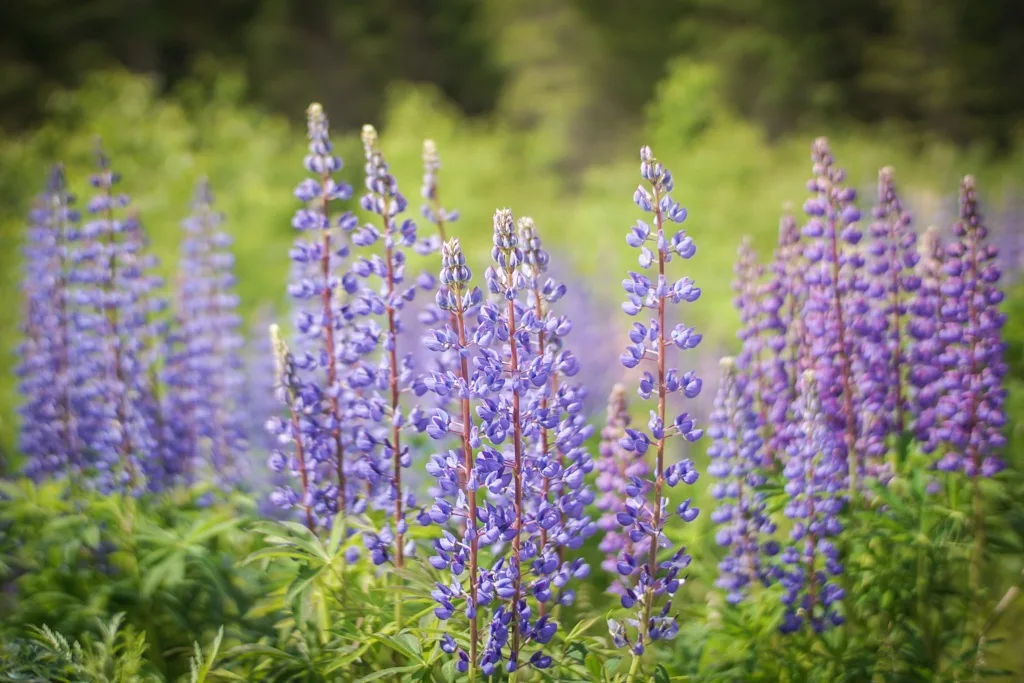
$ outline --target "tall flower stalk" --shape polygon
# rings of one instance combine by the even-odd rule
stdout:
[[[878,197],[869,231],[871,240],[867,248],[867,263],[869,312],[859,322],[865,345],[859,382],[864,399],[862,409],[867,419],[857,448],[869,458],[879,458],[891,447],[890,438],[901,439],[907,424],[908,398],[906,374],[909,302],[920,285],[920,279],[915,270],[919,257],[916,247],[916,235],[911,228],[911,216],[903,207],[896,190],[892,169],[887,167],[879,172]],[[892,470],[899,467],[899,447],[892,447]]]
[[[809,350],[819,386],[822,405],[829,427],[835,431],[847,466],[851,496],[856,496],[863,465],[856,449],[859,431],[859,408],[853,364],[858,351],[857,339],[851,328],[852,321],[867,312],[863,296],[863,280],[858,273],[864,259],[855,249],[862,235],[858,225],[860,213],[853,204],[856,194],[852,188],[844,185],[845,171],[836,166],[827,140],[820,138],[812,146],[813,176],[807,187],[814,195],[803,204],[808,220],[803,229],[803,236],[810,240],[803,252],[809,266],[804,279],[809,289],[804,311],[810,345]]]
[[[439,280],[441,287],[435,299],[439,309],[449,313],[451,322],[427,340],[433,350],[440,353],[454,352],[458,359],[457,369],[442,376],[436,375],[430,386],[443,395],[456,394],[459,404],[461,452],[435,456],[427,466],[427,471],[438,478],[441,494],[457,492],[454,506],[444,497],[439,497],[428,515],[428,521],[446,523],[450,515],[461,517],[464,524],[460,540],[456,543],[454,536],[435,543],[436,553],[431,562],[438,569],[452,567],[457,582],[453,585],[466,601],[465,611],[469,624],[470,649],[468,654],[460,650],[457,668],[474,681],[480,664],[478,610],[480,604],[479,553],[479,529],[477,495],[480,480],[476,469],[474,442],[479,442],[471,410],[470,342],[467,334],[466,311],[479,306],[483,296],[478,288],[470,288],[472,276],[457,238],[446,242],[442,248],[442,261]],[[455,611],[451,601],[456,594],[452,589],[439,586],[440,617],[447,619]],[[468,561],[468,585],[463,586],[458,578]],[[456,652],[454,642],[449,636],[441,645],[451,653]],[[441,431],[429,430],[432,437],[441,438],[449,431],[446,424]]]
[[[355,488],[348,475],[351,465],[346,458],[344,433],[349,424],[344,408],[348,387],[339,373],[339,359],[344,358],[345,348],[338,337],[345,321],[339,300],[341,291],[354,292],[353,279],[336,274],[349,254],[348,246],[338,238],[338,232],[354,229],[356,217],[347,211],[333,217],[330,211],[331,203],[347,200],[353,192],[349,186],[332,178],[342,167],[342,161],[334,154],[326,115],[319,104],[312,103],[307,110],[308,150],[303,165],[310,175],[296,186],[293,195],[304,204],[292,217],[292,227],[300,233],[289,253],[294,266],[288,291],[296,303],[295,319],[297,355],[293,357],[291,428],[279,419],[268,420],[268,432],[284,440],[294,439],[296,452],[301,458],[286,458],[280,451],[271,455],[267,465],[278,474],[287,468],[301,483],[301,491],[284,485],[271,494],[271,501],[285,508],[303,507],[315,528],[329,528],[338,513],[345,514],[355,507],[353,492]]]
[[[687,212],[670,197],[673,186],[672,174],[655,159],[649,147],[641,148],[641,176],[651,187],[638,186],[633,200],[642,211],[653,214],[654,228],[639,220],[627,237],[627,243],[640,251],[639,266],[645,271],[656,265],[658,275],[653,283],[647,275],[632,271],[623,283],[628,298],[622,309],[632,317],[644,310],[655,311],[649,326],[634,322],[622,363],[630,369],[644,362],[655,364],[655,372],[644,371],[638,389],[643,399],[657,395],[657,409],[651,410],[646,432],[628,427],[619,445],[641,455],[653,446],[656,456],[653,482],[634,479],[626,490],[631,499],[616,517],[634,543],[643,540],[647,545],[646,559],[623,552],[618,571],[625,576],[642,564],[637,583],[621,597],[623,608],[638,607],[637,632],[632,642],[624,628],[614,621],[610,625],[614,641],[621,646],[630,645],[633,657],[628,680],[635,680],[640,668],[640,658],[648,645],[654,641],[673,638],[679,630],[668,600],[658,614],[653,611],[656,596],[674,594],[684,580],[678,574],[691,563],[683,548],[662,562],[657,561],[659,548],[671,545],[663,533],[669,515],[668,500],[663,497],[666,485],[693,484],[699,475],[689,459],[665,467],[667,439],[677,435],[692,443],[703,434],[686,411],[668,421],[667,398],[678,391],[693,399],[700,393],[701,383],[693,372],[681,373],[667,364],[670,346],[683,350],[696,348],[702,336],[682,323],[667,330],[667,305],[697,301],[701,291],[688,276],[670,283],[665,270],[675,255],[688,260],[696,251],[691,238],[682,230],[670,235],[666,232],[666,222],[683,223]],[[678,506],[675,514],[686,523],[698,516],[689,498]]]
[[[1007,369],[1003,356],[1001,330],[1005,323],[1005,315],[998,310],[1004,296],[998,285],[1001,273],[997,260],[997,249],[988,243],[988,231],[981,213],[974,178],[966,175],[960,186],[960,217],[954,226],[955,241],[948,245],[945,270],[948,277],[941,287],[946,298],[941,312],[951,346],[950,362],[945,377],[946,391],[940,400],[938,411],[944,421],[939,431],[941,437],[950,447],[937,465],[941,470],[961,470],[971,481],[975,546],[971,567],[971,585],[980,586],[980,565],[985,544],[984,505],[978,478],[997,474],[1004,466],[998,452],[1006,441],[1002,431],[1006,422],[1005,408],[1006,392],[1002,385]]]
[[[925,453],[933,453],[939,446],[937,405],[943,392],[943,368],[950,364],[946,359],[948,339],[942,318],[945,248],[936,228],[928,227],[918,240],[919,259],[916,269],[920,284],[908,306],[909,318],[907,329],[908,337],[907,357],[910,367],[907,376],[913,434]]]
[[[191,215],[183,224],[186,235],[182,245],[176,305],[177,332],[182,346],[178,351],[184,358],[183,376],[170,377],[176,395],[181,398],[177,412],[186,426],[180,431],[191,438],[193,447],[198,451],[200,437],[205,443],[210,465],[217,477],[226,482],[239,481],[247,444],[242,421],[241,406],[244,383],[242,363],[239,353],[243,343],[240,332],[241,318],[237,312],[238,298],[235,292],[234,257],[230,250],[231,237],[220,228],[224,217],[213,208],[213,194],[205,178],[197,184]]]
[[[598,474],[596,485],[601,494],[597,501],[597,506],[603,513],[597,524],[604,533],[599,548],[606,556],[601,567],[609,572],[616,572],[619,555],[624,551],[634,555],[642,552],[642,548],[633,543],[616,519],[617,513],[625,511],[628,498],[622,494],[632,480],[642,480],[650,475],[650,467],[641,453],[623,448],[620,443],[631,423],[625,385],[616,384],[609,395],[605,425],[602,430],[599,448],[600,458],[596,467]],[[640,572],[638,566],[628,574],[614,579],[609,588],[609,592],[621,596]]]
[[[707,433],[714,440],[708,450],[709,464],[708,473],[718,479],[712,488],[712,495],[721,502],[711,515],[712,521],[721,526],[715,541],[730,550],[719,564],[719,575],[715,585],[725,590],[728,603],[739,603],[754,585],[761,583],[767,585],[774,575],[771,567],[765,559],[778,553],[778,545],[768,537],[776,531],[756,488],[765,482],[760,472],[763,444],[752,399],[741,387],[737,373],[737,365],[733,357],[722,358],[722,377]]]
[[[51,170],[46,187],[30,213],[30,223],[24,255],[26,264],[23,288],[25,303],[23,332],[25,337],[19,349],[19,387],[25,399],[20,409],[21,423],[20,446],[28,458],[26,472],[30,477],[65,476],[73,478],[82,474],[81,450],[77,433],[72,380],[72,316],[69,288],[69,241],[76,237],[79,214],[73,207],[75,197],[69,193],[63,167],[58,165]]]
[[[400,314],[405,302],[415,297],[415,287],[404,286],[405,255],[403,249],[414,246],[416,241],[416,225],[410,218],[399,223],[398,217],[407,208],[407,200],[401,193],[379,146],[378,134],[374,127],[368,124],[363,127],[361,136],[365,159],[366,192],[359,202],[364,210],[377,215],[382,223],[380,232],[368,225],[360,231],[357,243],[363,247],[375,241],[378,234],[382,235],[384,243],[383,263],[376,261],[371,270],[383,279],[379,293],[371,296],[371,309],[382,310],[386,325],[383,334],[384,361],[381,368],[383,401],[383,414],[389,421],[389,433],[381,442],[383,457],[390,455],[390,485],[384,499],[391,504],[395,528],[392,547],[394,567],[399,570],[403,569],[406,550],[405,534],[407,530],[405,496],[402,486],[402,470],[411,463],[408,446],[403,446],[401,431],[405,421],[400,405],[401,392],[413,382],[413,374],[407,364],[399,361],[398,339],[401,328]],[[396,625],[401,626],[402,601],[399,595],[395,602]]]
[[[784,634],[798,632],[808,621],[816,634],[845,621],[837,606],[844,596],[844,591],[833,579],[843,572],[838,548],[832,541],[842,530],[838,515],[843,506],[844,470],[838,435],[827,425],[813,371],[807,370],[802,377],[797,409],[799,422],[792,425],[793,434],[789,442],[789,457],[783,473],[787,481],[785,491],[790,496],[784,511],[786,516],[794,521],[790,536],[791,543],[781,555],[783,565],[780,582],[784,589],[785,616],[780,629]]]
[[[269,330],[275,363],[275,392],[288,413],[289,423],[286,425],[276,417],[270,420],[280,422],[280,426],[271,429],[272,433],[279,435],[281,441],[294,443],[294,456],[295,462],[290,469],[298,472],[301,488],[297,501],[288,500],[288,505],[296,503],[301,507],[305,524],[313,532],[316,527],[311,508],[312,496],[306,457],[301,416],[302,403],[298,393],[300,384],[297,378],[294,360],[290,350],[281,335],[279,325],[271,324]],[[287,457],[281,450],[275,450],[270,456],[272,460],[284,461]],[[281,471],[284,466],[283,461],[280,467],[270,466],[273,471]],[[284,495],[280,488],[275,496],[280,499]]]

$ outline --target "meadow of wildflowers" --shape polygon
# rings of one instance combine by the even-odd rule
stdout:
[[[963,177],[951,230],[920,229],[899,196],[896,170],[880,169],[876,195],[860,201],[826,139],[813,141],[806,188],[792,188],[802,212],[783,212],[775,252],[759,255],[747,239],[737,252],[733,293],[739,353],[708,369],[703,333],[687,313],[705,291],[691,268],[703,245],[688,232],[687,190],[647,145],[640,149],[633,224],[611,226],[636,264],[618,276],[624,293],[619,310],[599,310],[544,240],[558,228],[496,206],[491,226],[468,225],[453,208],[439,145],[423,141],[420,221],[388,160],[388,137],[363,126],[361,188],[347,185],[323,107],[307,109],[308,146],[294,190],[288,314],[244,335],[232,246],[209,181],[199,178],[183,227],[177,276],[163,284],[138,211],[120,190],[116,164],[97,142],[90,196],[80,212],[73,191],[82,182],[55,165],[28,217],[23,260],[23,337],[18,366],[22,473],[0,487],[0,576],[7,592],[0,680],[535,681],[885,681],[1015,679],[1012,650],[1000,638],[1019,591],[1024,529],[1020,475],[1006,466],[1010,423],[1001,265],[972,176]],[[491,236],[490,262],[474,270],[459,234],[485,229]]]

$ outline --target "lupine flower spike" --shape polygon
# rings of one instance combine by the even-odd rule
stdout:
[[[920,278],[915,270],[919,257],[916,247],[916,236],[910,227],[912,218],[903,208],[895,187],[892,169],[884,168],[879,172],[878,189],[878,202],[873,211],[873,221],[870,227],[871,240],[867,247],[867,292],[869,312],[854,324],[863,341],[857,384],[863,397],[861,407],[864,418],[856,449],[877,466],[890,446],[890,438],[901,438],[907,422],[906,414],[909,407],[906,385],[907,363],[906,348],[909,302],[920,286]],[[893,448],[893,471],[898,465],[898,448]]]
[[[858,223],[861,214],[854,205],[855,191],[844,184],[845,171],[836,166],[827,140],[820,138],[812,146],[813,176],[807,186],[813,194],[803,205],[808,218],[802,233],[808,240],[803,252],[808,264],[805,276],[808,292],[804,310],[812,365],[815,369],[822,407],[826,414],[828,427],[833,430],[848,466],[850,492],[855,495],[863,465],[856,448],[859,431],[859,411],[853,364],[858,355],[857,340],[851,328],[851,322],[864,315],[867,309],[863,293],[865,286],[860,270],[865,259],[856,251],[862,235]]]
[[[632,639],[621,625],[613,621],[610,625],[614,641],[622,647],[628,644],[634,656],[628,680],[634,681],[639,670],[641,654],[654,641],[673,638],[679,630],[668,600],[658,612],[653,611],[656,597],[666,594],[671,597],[685,580],[681,573],[692,561],[682,548],[659,563],[658,550],[671,546],[663,531],[670,514],[664,488],[680,484],[692,485],[699,475],[689,458],[666,467],[666,446],[670,437],[680,436],[690,443],[703,435],[686,411],[670,419],[666,416],[668,396],[679,392],[692,399],[698,396],[702,383],[693,371],[681,372],[668,364],[672,345],[681,350],[694,349],[702,338],[693,328],[680,323],[671,330],[666,329],[667,306],[698,300],[701,291],[688,276],[670,282],[665,267],[676,257],[691,259],[696,249],[690,237],[682,230],[670,235],[666,231],[666,222],[683,223],[687,212],[671,198],[672,174],[654,158],[649,146],[641,148],[641,176],[650,187],[638,186],[633,200],[642,211],[653,214],[654,228],[640,219],[627,236],[627,244],[640,251],[638,259],[642,271],[657,267],[656,281],[641,272],[630,272],[623,285],[628,297],[622,308],[629,316],[636,316],[645,309],[654,313],[648,327],[636,321],[629,334],[630,342],[621,358],[627,368],[653,362],[656,371],[642,371],[638,394],[645,400],[657,395],[657,407],[651,411],[646,431],[628,427],[619,445],[641,456],[653,447],[656,455],[654,481],[632,478],[625,491],[631,497],[617,517],[632,542],[646,544],[646,558],[623,552],[619,561],[619,572],[626,577],[641,565],[638,581],[620,598],[623,608],[637,608],[637,619],[626,622],[637,631]],[[674,512],[684,522],[693,521],[699,513],[688,497]]]
[[[478,561],[479,531],[477,496],[480,481],[474,458],[475,446],[479,446],[479,435],[474,425],[471,409],[471,379],[469,367],[470,346],[467,334],[466,310],[478,307],[484,296],[477,287],[470,287],[472,276],[457,238],[443,244],[439,291],[436,296],[437,308],[448,313],[455,326],[449,324],[442,330],[436,330],[425,341],[431,349],[443,354],[453,353],[458,360],[455,371],[436,372],[423,384],[431,390],[442,395],[455,394],[458,398],[461,423],[458,428],[461,439],[461,453],[455,450],[433,456],[427,466],[428,473],[437,478],[440,493],[432,507],[421,516],[421,523],[446,524],[452,516],[463,518],[465,526],[460,540],[446,530],[434,544],[435,555],[430,558],[431,565],[438,569],[450,569],[454,577],[451,585],[438,584],[434,596],[439,605],[434,614],[443,621],[454,615],[456,599],[463,598],[469,626],[470,653],[463,652],[449,635],[443,639],[442,649],[458,656],[457,667],[460,672],[469,672],[472,681],[480,665],[478,650],[479,637],[478,608],[491,600],[492,590],[481,590]],[[434,438],[443,439],[449,431],[449,417],[440,409],[427,432]],[[469,570],[468,582],[464,585],[461,576],[467,565]]]
[[[519,241],[524,253],[523,273],[526,281],[527,306],[523,314],[524,326],[535,327],[533,353],[529,373],[532,387],[529,391],[527,411],[533,415],[538,427],[528,436],[530,469],[540,474],[541,482],[533,487],[529,506],[540,523],[539,545],[541,557],[550,557],[553,552],[561,569],[552,582],[559,590],[556,604],[571,604],[576,593],[564,585],[570,577],[588,571],[581,562],[565,563],[565,549],[577,549],[596,528],[584,514],[585,506],[593,501],[593,493],[584,484],[584,476],[594,468],[591,459],[583,445],[593,430],[582,410],[586,396],[585,388],[572,381],[581,367],[565,341],[573,326],[568,316],[556,315],[552,308],[566,292],[566,285],[546,276],[550,257],[543,247],[536,225],[530,217],[522,217],[517,224]],[[540,600],[539,613],[543,616],[547,610],[547,600]]]
[[[713,522],[721,526],[716,536],[717,543],[730,549],[719,565],[719,576],[715,585],[726,590],[728,603],[739,603],[754,584],[768,584],[774,576],[773,570],[763,556],[771,557],[778,553],[778,545],[768,537],[775,532],[775,526],[765,511],[765,505],[757,488],[765,482],[759,471],[762,461],[760,453],[763,443],[750,396],[740,388],[736,361],[731,358],[723,358],[721,383],[717,394],[708,432],[713,441],[708,450],[709,464],[708,473],[718,479],[712,488],[712,495],[721,502],[711,515]]]
[[[944,279],[945,248],[936,228],[930,226],[921,236],[918,245],[920,259],[916,269],[920,284],[909,306],[908,336],[909,340],[907,354],[910,367],[908,378],[913,434],[925,453],[932,453],[939,447],[937,406],[943,390],[943,368],[954,362],[945,358],[949,336],[944,331],[942,316],[943,300],[942,286]]]
[[[970,574],[971,585],[978,588],[981,557],[985,545],[984,510],[979,478],[994,476],[1005,467],[999,452],[1006,442],[1002,431],[1006,423],[1006,390],[1002,383],[1007,371],[1001,334],[1006,318],[999,308],[1004,296],[998,285],[1001,275],[996,248],[988,242],[988,231],[981,213],[974,178],[966,175],[960,186],[960,219],[954,225],[954,241],[948,245],[945,271],[948,277],[942,285],[944,332],[949,343],[944,383],[946,390],[939,402],[938,413],[943,422],[938,435],[950,447],[936,466],[943,471],[961,471],[971,480],[975,545]]]
[[[797,633],[808,621],[816,634],[844,621],[837,604],[844,598],[844,591],[833,579],[843,572],[838,549],[831,539],[843,530],[837,515],[842,509],[843,476],[845,468],[837,434],[826,424],[813,371],[807,370],[802,377],[797,410],[799,423],[792,425],[793,434],[789,440],[789,456],[784,471],[788,501],[784,514],[795,522],[790,537],[792,543],[781,554],[783,565],[780,582],[785,590],[783,600],[786,610],[780,630],[784,633]]]
[[[182,442],[198,449],[198,439],[204,441],[210,464],[217,476],[227,482],[239,480],[247,446],[240,408],[244,383],[240,353],[243,342],[240,332],[241,318],[237,313],[238,297],[235,293],[234,258],[230,251],[231,237],[219,227],[224,217],[213,209],[213,197],[208,183],[204,180],[197,185],[192,214],[183,224],[186,234],[182,247],[176,303],[177,333],[183,364],[168,380],[174,391],[171,398],[179,404],[174,412],[182,423],[177,431],[182,434]]]
[[[615,384],[608,398],[606,423],[602,430],[599,449],[600,457],[596,467],[598,474],[596,485],[601,494],[595,505],[604,513],[597,524],[604,533],[599,548],[606,556],[601,567],[608,572],[616,572],[619,557],[624,551],[635,556],[643,552],[643,540],[638,545],[632,542],[617,520],[617,515],[625,510],[628,499],[624,492],[632,480],[644,480],[650,475],[650,468],[643,455],[632,449],[628,450],[619,445],[631,423],[625,385]],[[628,574],[615,577],[609,588],[609,593],[621,596],[629,589],[641,570],[636,566]]]
[[[281,451],[275,451],[271,456],[272,460],[288,460],[287,468],[298,474],[301,488],[297,496],[291,489],[279,489],[275,494],[275,502],[284,507],[288,507],[297,504],[302,510],[305,523],[310,530],[315,530],[315,524],[311,509],[312,495],[300,414],[303,407],[298,395],[299,383],[297,379],[294,359],[287,345],[282,338],[278,324],[271,324],[269,330],[275,363],[275,392],[287,411],[290,422],[287,426],[275,427],[269,431],[279,435],[280,443],[293,443],[294,453],[290,458]],[[281,466],[272,470],[279,471],[285,466]]]
[[[310,175],[297,185],[293,195],[304,204],[293,216],[292,225],[300,234],[290,252],[295,268],[295,278],[287,290],[297,304],[296,323],[298,356],[292,356],[292,435],[285,421],[275,418],[268,421],[268,430],[280,439],[295,440],[295,449],[303,452],[303,462],[285,458],[279,453],[270,455],[269,466],[277,473],[288,467],[302,482],[301,496],[290,488],[278,488],[271,497],[283,507],[308,506],[315,526],[330,527],[337,513],[356,509],[345,446],[345,387],[339,371],[340,337],[344,317],[339,309],[338,294],[343,288],[347,293],[354,289],[352,278],[340,278],[336,273],[349,252],[348,245],[339,243],[338,230],[352,230],[357,222],[349,211],[332,218],[330,211],[332,203],[348,199],[352,193],[350,186],[332,179],[343,163],[333,152],[326,115],[320,104],[312,103],[307,110],[308,151],[303,164]]]
[[[30,223],[24,255],[26,264],[23,288],[25,303],[23,331],[24,339],[19,350],[19,387],[22,394],[20,447],[28,459],[25,470],[29,477],[69,476],[73,478],[82,474],[81,450],[78,444],[72,375],[72,315],[69,285],[69,242],[77,238],[78,212],[73,208],[74,196],[69,193],[63,168],[56,165],[51,171],[45,190],[30,213]]]
[[[405,555],[413,550],[411,541],[406,548],[407,511],[415,502],[402,486],[402,471],[412,463],[408,445],[403,445],[401,431],[405,425],[422,423],[419,408],[404,414],[400,404],[401,392],[412,387],[415,378],[411,367],[411,356],[404,357],[399,354],[398,341],[402,326],[400,315],[407,302],[413,300],[417,288],[404,285],[406,257],[403,249],[416,246],[416,225],[411,219],[399,220],[408,204],[380,148],[378,134],[374,127],[368,124],[363,127],[361,136],[365,160],[365,191],[360,200],[361,208],[380,217],[381,231],[368,224],[361,227],[352,240],[361,246],[367,246],[382,236],[384,243],[383,260],[376,256],[370,260],[369,272],[377,275],[383,281],[379,290],[364,289],[364,295],[371,310],[384,314],[386,327],[383,331],[383,359],[376,373],[376,384],[381,397],[373,401],[373,419],[388,426],[387,433],[378,438],[380,460],[369,465],[379,473],[388,471],[390,478],[380,496],[380,503],[392,507],[393,534],[388,526],[382,531],[392,538],[390,557],[397,569],[403,568]],[[401,625],[401,597],[396,597],[395,606],[396,622]],[[372,541],[372,533],[366,537]]]

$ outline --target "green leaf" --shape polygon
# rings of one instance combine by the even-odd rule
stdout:
[[[363,677],[356,680],[355,683],[365,683],[402,673],[407,673],[419,670],[421,665],[412,665],[410,666],[396,667],[380,670]]]
[[[410,659],[419,662],[419,666],[425,664],[421,654],[420,645],[417,639],[407,632],[394,637],[382,634],[376,634],[372,637],[375,641],[380,642]]]

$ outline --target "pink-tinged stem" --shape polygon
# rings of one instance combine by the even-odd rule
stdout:
[[[469,395],[465,394],[461,399],[462,434],[464,462],[463,486],[468,502],[468,522],[471,533],[470,544],[470,561],[469,565],[470,581],[469,593],[474,607],[473,615],[470,619],[470,680],[474,678],[474,672],[477,662],[478,638],[477,598],[478,578],[478,553],[476,487],[470,484],[475,480],[469,475],[474,466],[473,449],[471,443],[471,412]],[[455,290],[456,308],[452,315],[456,323],[460,349],[464,349],[467,345],[461,292]],[[460,352],[460,369],[462,382],[469,388],[468,359]]]
[[[517,342],[515,336],[516,322],[514,301],[509,301],[507,307],[509,326],[510,364],[513,382],[513,413],[512,417],[514,432],[514,470],[513,474],[516,523],[516,533],[512,540],[512,561],[514,568],[514,595],[512,605],[512,651],[518,658],[520,637],[518,612],[521,590],[521,535],[523,523],[523,499],[522,446],[519,388],[517,387],[519,370]],[[513,271],[507,270],[507,281],[513,282]]]

